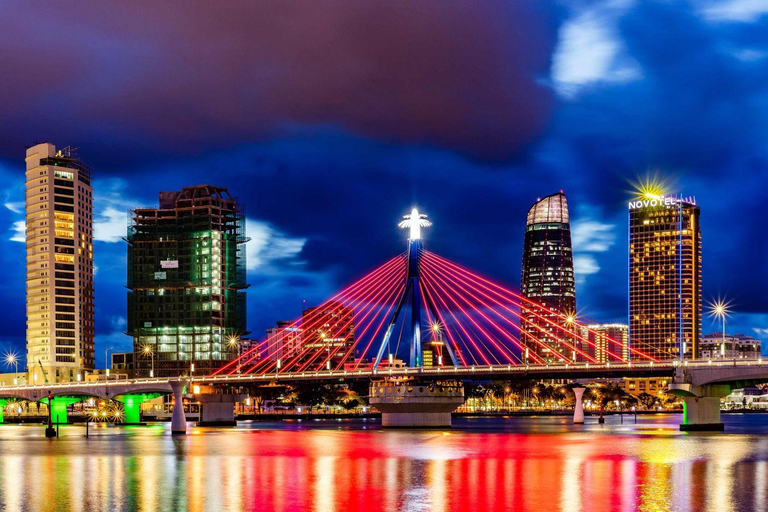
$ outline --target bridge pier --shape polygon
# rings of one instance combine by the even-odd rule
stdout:
[[[370,390],[370,404],[382,413],[382,426],[386,428],[390,427],[409,428],[442,428],[451,426],[451,413],[464,402],[463,384],[457,383],[440,383],[422,384],[410,382],[402,382],[385,381],[371,383]]]
[[[174,397],[174,404],[172,414],[171,427],[172,435],[185,435],[187,430],[187,425],[185,413],[183,407],[183,393],[187,382],[184,380],[178,379],[180,380],[171,380],[169,381]]]
[[[123,403],[123,411],[124,425],[141,425],[141,404],[147,401],[161,396],[161,393],[143,393],[139,394],[128,394],[117,396],[114,399]]]
[[[234,407],[235,403],[245,399],[247,395],[233,394],[202,394],[195,397],[201,404],[201,409],[197,426],[236,426]]]
[[[47,396],[40,401],[46,403],[51,410],[51,421],[55,424],[68,424],[68,406],[82,401],[87,398],[83,396],[53,396],[50,404]]]
[[[714,384],[695,386],[688,383],[670,385],[669,392],[684,399],[684,407],[683,422],[680,426],[680,431],[724,431],[724,425],[721,421],[720,404],[721,398],[730,394],[730,386],[726,384]]]
[[[576,401],[574,409],[573,424],[584,424],[583,397],[584,392],[586,388],[582,386],[576,386],[572,388],[575,395]]]

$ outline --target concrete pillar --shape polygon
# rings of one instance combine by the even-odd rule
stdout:
[[[382,427],[419,428],[445,428],[451,426],[451,413],[464,402],[463,386],[459,383],[446,383],[438,385],[422,383],[373,382],[370,387],[370,404],[382,413]]]
[[[581,386],[573,387],[573,391],[575,395],[576,401],[574,409],[573,424],[584,424],[584,417],[583,404],[582,400],[584,392],[586,388]]]
[[[697,386],[685,383],[681,384],[670,384],[670,393],[683,398],[684,406],[683,421],[680,426],[680,431],[724,431],[724,425],[721,421],[720,412],[720,399],[730,393],[730,385],[717,384]]]
[[[198,423],[199,426],[236,426],[235,413],[235,403],[240,402],[246,399],[248,395],[240,394],[200,394],[194,397],[201,405],[201,410]]]
[[[141,404],[149,400],[154,399],[162,395],[159,393],[139,393],[135,394],[129,394],[117,396],[114,398],[123,403],[123,425],[142,425],[141,420]]]
[[[185,380],[178,379],[180,380],[170,380],[169,383],[172,389],[174,397],[174,404],[172,413],[171,428],[173,435],[185,435],[187,428],[186,416],[183,407],[183,397],[184,389],[187,383]]]

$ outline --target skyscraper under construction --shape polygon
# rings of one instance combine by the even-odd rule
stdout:
[[[225,188],[206,185],[184,187],[180,192],[160,192],[159,208],[138,208],[132,211],[128,234],[128,334],[134,338],[135,369],[138,375],[172,376],[186,374],[208,374],[237,355],[236,339],[246,331],[245,219],[242,206]]]
[[[568,320],[574,321],[576,303],[571,234],[567,201],[564,193],[560,192],[539,200],[529,209],[527,217],[521,281],[522,295],[530,301],[522,303],[521,318],[521,340],[529,355],[529,360],[534,360],[533,354],[545,362],[571,360],[577,356],[572,348],[577,346],[576,340],[567,332],[570,328]]]

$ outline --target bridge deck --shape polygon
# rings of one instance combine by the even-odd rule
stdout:
[[[244,384],[271,382],[290,382],[362,379],[374,379],[388,377],[416,377],[429,380],[450,379],[471,379],[486,380],[507,378],[512,379],[534,378],[545,379],[619,378],[628,377],[673,376],[679,365],[678,360],[658,363],[614,363],[598,364],[590,363],[516,366],[508,365],[422,367],[418,368],[397,368],[382,370],[333,370],[279,373],[206,376],[196,376],[186,379],[192,384],[208,385],[223,384]],[[108,390],[113,396],[125,392],[138,392],[144,389],[165,389],[172,378],[144,378],[140,379],[120,379],[104,381],[29,385],[14,385],[0,386],[0,394],[15,391],[54,392],[60,394],[70,390],[73,394]],[[721,368],[748,372],[764,366],[768,372],[768,363],[763,363],[762,359],[752,360],[685,361],[684,365],[688,370]]]

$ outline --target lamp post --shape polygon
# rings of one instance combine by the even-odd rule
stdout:
[[[14,375],[15,373],[14,381],[14,385],[16,385],[18,381],[17,382],[18,366],[18,358],[15,352],[11,352],[6,355],[5,362],[6,360],[6,365],[10,366],[12,363],[14,366]]]
[[[720,349],[720,357],[725,359],[726,327],[726,318],[729,312],[729,304],[723,300],[719,299],[710,304],[710,316],[722,320],[722,339]]]
[[[241,345],[239,337],[233,334],[229,339],[228,343],[230,347],[237,347],[237,372],[239,376],[241,373]]]
[[[151,363],[150,378],[154,378],[154,352],[149,345],[145,345],[143,351],[144,353],[149,355],[151,359]]]
[[[114,348],[115,347],[110,347],[105,350],[105,360],[106,376],[109,377],[110,368],[109,357],[109,351],[113,350]]]

